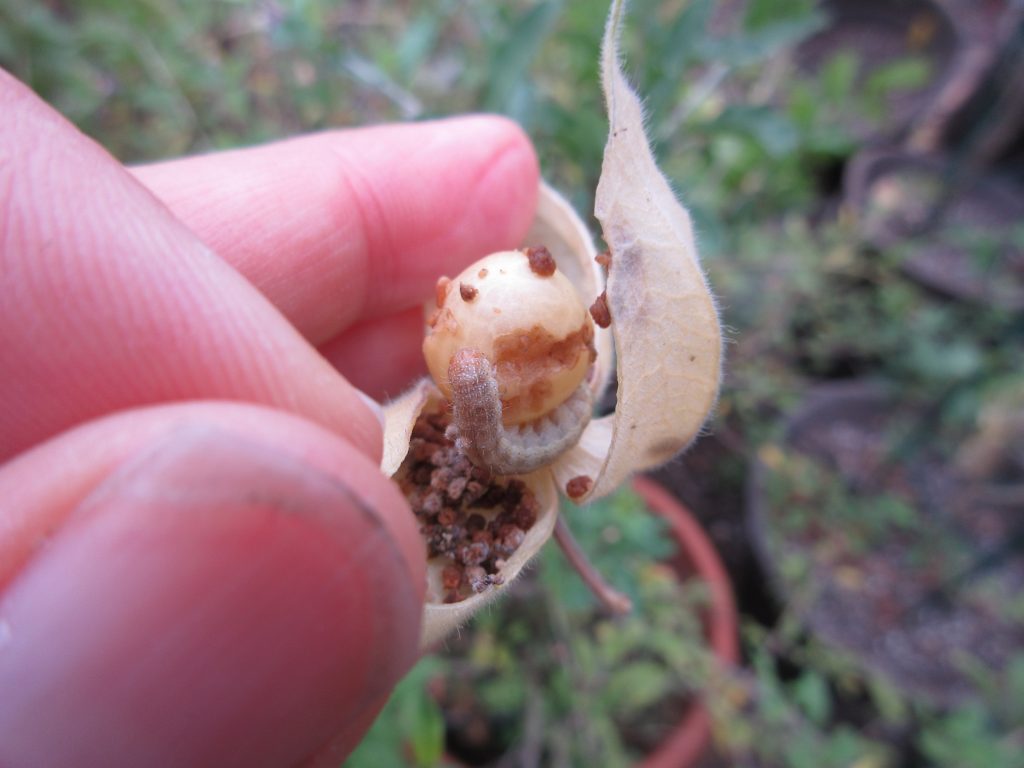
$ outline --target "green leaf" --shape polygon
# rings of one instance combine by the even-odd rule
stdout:
[[[879,97],[898,90],[909,90],[921,87],[927,83],[931,69],[927,60],[920,58],[906,58],[876,69],[870,76],[865,84],[865,90],[870,96]]]
[[[489,680],[480,688],[479,693],[488,708],[498,713],[513,714],[519,712],[523,707],[526,695],[526,689],[525,682],[519,674],[505,674]]]
[[[1024,722],[1024,654],[1019,654],[1011,660],[1006,671],[1006,695],[1005,700],[1008,706],[1007,719],[1012,722]]]
[[[757,30],[775,23],[783,19],[790,20],[806,17],[812,11],[815,0],[748,0],[744,21],[744,25],[747,30]]]
[[[426,767],[432,766],[439,762],[443,754],[445,738],[445,730],[444,719],[439,707],[428,697],[418,697],[417,702],[417,709],[410,725],[409,734],[409,739],[415,761],[418,765]]]
[[[615,712],[628,713],[637,711],[655,703],[669,691],[671,686],[671,677],[662,665],[647,661],[636,661],[615,671],[609,681],[605,694]]]
[[[705,38],[698,47],[701,58],[735,66],[747,66],[761,62],[785,48],[793,46],[823,27],[826,19],[822,14],[813,13],[797,18],[768,24],[754,31],[727,38]]]
[[[824,725],[830,716],[831,710],[831,699],[828,686],[823,677],[813,671],[807,671],[792,684],[791,691],[795,702],[812,722],[819,726]]]
[[[404,79],[409,80],[421,65],[437,43],[440,31],[440,15],[435,11],[428,12],[424,11],[419,14],[408,26],[398,42],[396,54],[399,69]]]
[[[677,17],[670,29],[665,46],[668,61],[667,72],[680,68],[686,61],[694,56],[701,40],[707,35],[714,8],[714,0],[691,0]]]
[[[906,721],[909,715],[908,708],[908,703],[892,685],[884,678],[880,676],[872,676],[868,681],[870,694],[872,702],[881,714],[883,719],[889,723],[901,725]]]
[[[852,92],[855,84],[859,67],[859,59],[855,53],[848,51],[842,51],[829,58],[821,71],[820,78],[824,96],[832,103],[840,104],[846,101]]]
[[[436,765],[442,757],[444,748],[444,722],[440,709],[425,687],[429,679],[438,673],[439,663],[435,658],[425,656],[396,687],[384,708],[363,740],[345,763],[347,768],[374,768],[387,765],[407,765],[406,748],[411,750],[417,768],[425,768]]]
[[[508,32],[506,38],[497,48],[492,56],[490,68],[492,75],[487,85],[483,100],[483,109],[509,114],[516,91],[527,80],[527,72],[541,44],[550,32],[561,10],[561,2],[547,0],[536,5],[520,17]]]
[[[727,108],[710,126],[711,130],[732,131],[750,138],[768,155],[777,158],[793,153],[799,147],[799,134],[794,125],[786,116],[768,107],[758,107],[735,105]]]

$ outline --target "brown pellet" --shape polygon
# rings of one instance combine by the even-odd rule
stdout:
[[[473,565],[479,565],[485,562],[490,554],[490,547],[485,541],[477,541],[470,544],[460,547],[458,551],[458,559],[464,564],[468,566]]]
[[[421,508],[423,513],[429,515],[436,515],[441,512],[443,503],[441,496],[438,492],[434,491],[427,494],[422,503]]]
[[[446,492],[449,499],[454,502],[460,500],[466,488],[468,481],[465,476],[457,476],[449,482]]]
[[[595,323],[602,328],[608,328],[611,323],[611,317],[607,302],[606,291],[601,293],[590,307],[589,311]]]
[[[543,277],[548,277],[554,274],[557,265],[553,257],[546,247],[542,246],[526,248],[525,254],[529,260],[531,270],[536,274]]]
[[[458,588],[463,578],[463,568],[456,564],[451,564],[444,567],[442,571],[442,584],[446,590],[453,590]]]
[[[458,513],[450,507],[443,507],[437,515],[437,522],[443,526],[452,526],[458,521]]]
[[[588,476],[582,475],[573,478],[568,481],[566,487],[566,493],[572,499],[578,499],[585,495],[590,490],[593,485],[593,480]]]
[[[540,508],[539,502],[526,484],[517,479],[493,480],[488,471],[474,466],[466,455],[457,450],[445,433],[451,417],[442,412],[421,415],[414,427],[402,486],[411,507],[418,520],[429,558],[441,557],[448,560],[441,573],[443,587],[441,599],[447,602],[458,602],[503,582],[499,572],[507,560],[521,545],[527,531],[535,524]],[[480,514],[472,509],[492,509],[493,513]]]

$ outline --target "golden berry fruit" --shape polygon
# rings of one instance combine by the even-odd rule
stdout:
[[[438,283],[437,308],[430,317],[428,333],[423,343],[423,354],[432,377],[446,397],[452,397],[447,378],[451,358],[461,349],[472,348],[483,354],[494,367],[502,404],[502,421],[507,425],[526,423],[548,414],[568,399],[585,378],[594,357],[592,318],[572,284],[560,271],[536,270],[536,248],[532,259],[522,251],[501,252],[485,257],[451,280],[444,278]]]

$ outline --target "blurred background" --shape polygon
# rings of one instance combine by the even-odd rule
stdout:
[[[647,101],[649,129],[660,163],[694,216],[704,261],[728,327],[726,383],[714,422],[693,450],[654,475],[683,511],[656,494],[627,492],[586,509],[564,511],[587,551],[639,607],[626,619],[604,616],[556,552],[548,551],[502,602],[413,670],[349,764],[355,766],[761,766],[802,768],[908,766],[1024,767],[1024,9],[1016,0],[633,0],[624,45],[628,72]],[[544,174],[589,220],[607,129],[595,69],[606,7],[604,0],[480,2],[329,2],[318,0],[0,0],[0,62],[126,163],[272,140],[305,131],[484,110],[506,113],[523,125],[539,149]]]

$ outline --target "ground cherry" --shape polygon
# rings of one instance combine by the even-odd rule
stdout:
[[[507,425],[525,424],[550,414],[580,387],[594,358],[592,319],[571,282],[554,267],[554,261],[543,247],[497,253],[483,258],[452,279],[443,278],[438,284],[436,304],[422,348],[429,371],[441,391],[450,398],[453,393],[447,377],[452,358],[461,350],[470,349],[482,354],[494,368],[502,409],[502,422]]]

